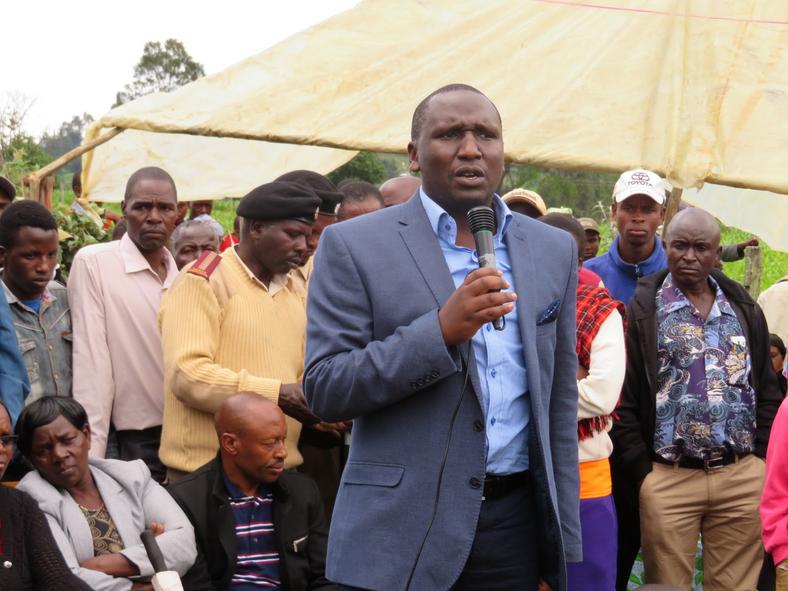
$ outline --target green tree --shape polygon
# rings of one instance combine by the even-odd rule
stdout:
[[[88,125],[94,121],[93,117],[86,113],[80,115],[75,115],[70,121],[66,121],[62,123],[58,130],[53,133],[44,133],[41,138],[40,143],[41,148],[53,157],[58,157],[62,155],[81,144],[84,136],[84,132]],[[60,171],[74,173],[80,168],[80,158],[71,162]]]
[[[342,180],[349,179],[353,179],[366,181],[376,185],[383,181],[386,177],[387,172],[386,168],[376,154],[369,152],[359,152],[355,157],[329,174],[328,177],[334,184],[339,184]]]
[[[154,92],[168,92],[195,80],[205,75],[203,66],[191,57],[181,42],[175,39],[167,39],[163,46],[159,41],[145,43],[142,57],[134,69],[134,78],[132,82],[126,85],[123,91],[117,93],[115,106],[123,104],[141,96]]]

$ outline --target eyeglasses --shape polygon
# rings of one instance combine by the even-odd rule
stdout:
[[[0,438],[0,445],[7,447],[13,445],[17,440],[19,436],[13,435],[2,435]]]

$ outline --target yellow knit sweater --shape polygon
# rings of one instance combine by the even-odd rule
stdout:
[[[182,271],[162,301],[159,316],[159,324],[162,336],[165,370],[165,401],[160,457],[165,466],[190,473],[213,458],[218,450],[218,440],[214,429],[213,414],[225,398],[237,392],[251,391],[277,402],[280,384],[300,382],[303,371],[306,323],[305,294],[302,286],[294,284],[290,278],[275,278],[267,289],[240,260],[234,249],[230,247],[222,255],[222,261],[208,278]],[[288,417],[286,469],[299,465],[303,460],[297,448],[302,424]]]

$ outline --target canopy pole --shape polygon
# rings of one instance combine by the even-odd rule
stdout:
[[[28,198],[41,202],[51,209],[51,195],[53,187],[52,183],[42,183],[43,180],[62,167],[79,157],[83,154],[108,141],[115,137],[125,130],[124,128],[114,127],[98,137],[71,150],[58,158],[46,166],[30,174],[27,178],[27,183],[29,186],[29,191]]]
[[[673,216],[677,213],[683,191],[683,189],[679,187],[673,187],[667,201],[665,217],[663,224],[662,236],[666,236],[666,231]]]

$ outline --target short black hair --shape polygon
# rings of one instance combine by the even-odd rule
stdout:
[[[133,194],[133,191],[137,183],[144,180],[164,181],[170,183],[173,189],[177,202],[177,189],[174,181],[170,174],[161,168],[153,166],[140,168],[130,176],[127,182],[124,194],[124,201],[128,202]]]
[[[777,348],[781,355],[781,356],[786,357],[786,347],[783,341],[779,335],[772,333],[769,336],[770,343],[770,347],[774,347]]]
[[[76,195],[76,187],[79,187],[81,189],[82,185],[81,180],[81,172],[82,174],[81,168],[74,172],[71,183],[72,190]]]
[[[79,431],[89,424],[86,411],[80,403],[70,397],[56,396],[46,396],[33,402],[24,408],[17,420],[14,433],[18,436],[18,449],[29,460],[35,429],[47,425],[62,416]]]
[[[45,206],[36,201],[28,200],[19,200],[11,203],[0,217],[0,245],[7,250],[13,248],[17,234],[22,227],[32,227],[44,230],[57,230],[57,223],[54,217]]]
[[[452,83],[439,88],[431,93],[419,103],[413,113],[411,129],[411,141],[415,141],[419,138],[426,116],[430,100],[435,96],[449,92],[462,91],[470,91],[478,94],[490,101],[498,116],[499,122],[501,121],[500,113],[497,108],[487,96],[479,90],[472,86],[460,83]]]
[[[373,199],[379,202],[383,207],[384,201],[381,192],[375,185],[365,181],[354,181],[339,185],[339,191],[344,195],[342,203],[359,202],[369,199]]]
[[[586,241],[585,231],[579,221],[571,215],[563,213],[552,212],[538,218],[538,221],[563,230],[571,234],[577,242],[578,252],[582,255],[585,249]]]

